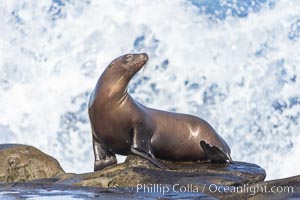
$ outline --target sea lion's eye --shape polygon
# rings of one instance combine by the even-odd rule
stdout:
[[[131,55],[129,54],[127,55],[123,58],[123,61],[125,65],[129,63],[131,61],[129,60],[131,57]]]

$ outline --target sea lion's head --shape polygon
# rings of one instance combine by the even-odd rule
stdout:
[[[123,78],[130,79],[147,63],[148,59],[148,55],[145,53],[142,53],[138,54],[126,54],[117,58],[110,63],[108,67],[109,70],[117,71],[125,76]]]
[[[115,98],[119,99],[123,97],[126,93],[128,84],[134,75],[147,63],[148,59],[148,55],[145,53],[138,54],[126,54],[115,59],[111,62],[100,77],[96,87],[96,91],[102,91],[102,100],[104,96],[111,98]],[[91,102],[95,101],[92,97]],[[93,94],[97,96],[97,93]]]

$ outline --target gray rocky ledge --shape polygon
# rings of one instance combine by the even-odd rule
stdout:
[[[166,170],[159,169],[145,159],[132,155],[128,156],[125,162],[120,164],[108,167],[100,171],[83,174],[64,173],[58,162],[53,158],[43,153],[36,148],[25,145],[0,145],[0,155],[1,159],[0,168],[1,181],[0,179],[0,194],[3,196],[24,199],[31,195],[38,197],[49,196],[53,196],[61,198],[68,197],[87,199],[105,199],[109,198],[118,199],[156,199],[162,197],[168,199],[180,199],[184,198],[191,199],[282,199],[300,197],[300,176],[271,181],[264,181],[266,174],[264,169],[254,164],[242,162],[238,162],[223,164],[214,164],[207,162],[173,162],[160,160],[170,169]],[[260,191],[252,192],[251,187],[264,187],[269,191],[274,186],[292,186],[294,191],[286,192],[273,192]],[[245,189],[240,191],[236,190],[229,192],[225,192],[226,188],[235,189],[240,187]],[[168,188],[168,191],[163,192],[162,188]],[[216,188],[222,189],[216,192]]]
[[[264,170],[258,166],[254,164],[239,162],[223,164],[214,164],[207,162],[197,163],[199,162],[174,162],[159,160],[169,168],[169,170],[162,170],[156,167],[146,159],[131,155],[127,157],[125,162],[114,166],[108,167],[98,172],[75,175],[61,178],[59,183],[70,184],[78,186],[95,186],[104,188],[109,187],[135,187],[139,184],[165,184],[172,185],[176,184],[181,185],[186,185],[190,184],[201,189],[204,184],[212,184],[234,186],[245,184],[250,184],[264,181],[265,175],[266,175]]]

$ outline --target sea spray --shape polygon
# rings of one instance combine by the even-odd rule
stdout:
[[[125,53],[138,52],[147,52],[150,56],[147,70],[136,75],[129,85],[129,93],[146,106],[164,110],[194,114],[207,120],[228,143],[232,150],[232,159],[257,163],[266,169],[268,179],[279,178],[299,174],[299,141],[300,94],[298,77],[300,73],[299,43],[300,31],[299,19],[300,5],[299,1],[251,1],[251,4],[244,4],[239,1],[174,1],[160,0],[148,1],[144,0],[138,1],[47,0],[43,1],[8,0],[0,2],[1,31],[0,36],[0,143],[20,143],[32,145],[57,158],[66,171],[78,173],[92,171],[93,167],[92,139],[87,111],[87,103],[93,88],[102,72],[112,59]]]

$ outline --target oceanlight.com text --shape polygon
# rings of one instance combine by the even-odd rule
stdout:
[[[264,186],[255,185],[251,185],[245,184],[241,186],[222,186],[215,184],[206,184],[201,187],[198,185],[189,184],[185,185],[176,184],[172,185],[156,184],[137,184],[136,187],[128,188],[128,187],[125,189],[132,191],[136,190],[137,193],[156,193],[160,194],[165,195],[169,193],[220,193],[228,194],[231,193],[248,193],[252,195],[254,195],[258,193],[292,193],[295,191],[294,190],[293,186],[270,186],[262,185]]]

